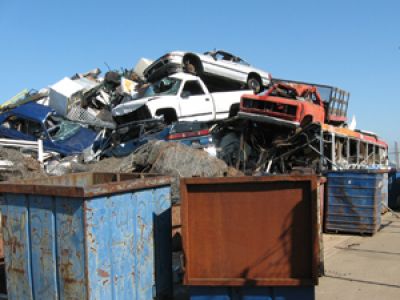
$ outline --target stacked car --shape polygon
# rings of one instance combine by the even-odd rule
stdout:
[[[0,134],[5,138],[32,141],[42,139],[45,150],[58,153],[62,156],[70,156],[84,152],[85,161],[98,160],[110,156],[125,156],[152,140],[180,142],[192,147],[207,150],[210,154],[220,158],[230,165],[247,173],[286,173],[301,168],[308,168],[317,171],[345,166],[357,167],[386,164],[387,145],[372,134],[358,134],[347,127],[347,112],[349,93],[333,86],[274,78],[269,73],[254,67],[241,58],[223,50],[216,50],[203,53],[180,51],[169,52],[152,62],[142,58],[133,70],[108,71],[103,78],[99,69],[67,77],[39,92],[23,91],[0,108],[4,111],[0,118]]]

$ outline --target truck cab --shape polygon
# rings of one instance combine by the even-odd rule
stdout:
[[[250,118],[269,123],[291,127],[298,127],[306,123],[317,122],[323,124],[325,117],[324,104],[316,88],[311,86],[296,84],[276,83],[267,91],[258,95],[244,95],[241,100],[239,116],[243,118]]]
[[[176,121],[210,121],[220,119],[227,118],[234,105],[239,106],[240,99],[243,94],[251,92],[250,90],[246,90],[227,92],[210,93],[206,85],[200,77],[180,72],[164,78],[149,86],[146,90],[143,95],[135,99],[124,102],[115,107],[112,112],[115,120],[119,123],[134,121],[138,121],[139,119],[154,118],[162,115],[168,124]]]
[[[276,80],[269,90],[257,95],[244,95],[241,100],[239,116],[242,118],[249,118],[269,123],[291,127],[296,127],[303,126],[309,123],[331,124],[332,125],[340,126],[347,121],[347,109],[349,98],[349,93],[337,88],[329,86],[284,80]]]

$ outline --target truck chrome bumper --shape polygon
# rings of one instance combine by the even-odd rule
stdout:
[[[245,112],[238,112],[238,117],[242,119],[247,119],[259,122],[266,123],[283,126],[296,128],[300,126],[299,122],[290,121],[274,117],[258,114],[251,113]]]

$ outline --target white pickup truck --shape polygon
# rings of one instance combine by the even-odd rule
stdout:
[[[229,92],[222,92],[210,93],[203,81],[199,77],[180,72],[164,78],[150,86],[140,98],[124,102],[116,106],[112,111],[113,117],[120,123],[155,117],[162,116],[167,123],[171,123],[175,121],[209,121],[227,118],[236,114],[239,108],[240,99],[243,94],[253,93],[253,90],[244,90]]]

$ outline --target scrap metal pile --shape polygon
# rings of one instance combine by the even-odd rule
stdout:
[[[347,121],[347,112],[349,93],[331,86],[278,79],[273,79],[270,74],[253,67],[242,59],[224,51],[211,51],[203,54],[187,52],[171,52],[153,62],[141,58],[135,68],[106,72],[103,77],[99,69],[67,77],[39,91],[23,91],[1,106],[0,123],[0,146],[18,149],[25,154],[32,154],[40,161],[48,175],[56,175],[93,169],[93,163],[101,160],[140,156],[155,144],[168,148],[168,143],[177,142],[186,145],[176,153],[177,159],[163,173],[185,173],[180,163],[191,160],[198,165],[199,170],[192,172],[189,176],[203,176],[212,165],[203,163],[188,147],[204,150],[207,158],[221,170],[209,176],[222,176],[239,174],[228,170],[235,169],[248,175],[282,174],[296,171],[318,173],[328,169],[369,168],[380,168],[387,165],[387,145],[374,134],[348,128]],[[132,167],[132,171],[159,171],[159,163]]]

